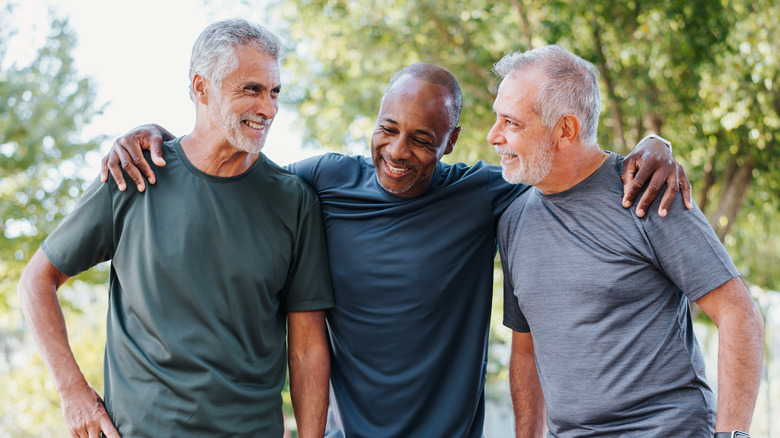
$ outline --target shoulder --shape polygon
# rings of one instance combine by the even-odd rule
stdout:
[[[508,205],[499,219],[499,229],[505,229],[508,227],[513,227],[521,217],[521,214],[528,204],[531,198],[536,198],[535,188],[526,185],[527,189],[517,194],[517,195]]]
[[[318,192],[329,188],[350,185],[367,178],[372,178],[375,172],[373,164],[364,156],[351,156],[335,153],[329,153],[310,158],[288,165],[288,170],[301,178]]]
[[[287,199],[293,199],[300,197],[308,202],[317,202],[317,195],[313,188],[302,178],[288,170],[281,167],[267,157],[263,156],[264,161],[263,165],[268,176],[278,185],[278,189],[283,195],[291,197]]]
[[[449,164],[450,163],[441,162],[441,168],[442,174],[450,178],[456,178],[458,179],[472,177],[478,178],[479,177],[489,178],[490,175],[497,174],[500,176],[501,170],[500,166],[492,166],[480,160],[474,164],[470,165],[460,162]]]
[[[337,153],[327,153],[322,155],[312,157],[299,161],[288,166],[288,169],[295,174],[319,172],[317,173],[328,172],[336,172],[346,167],[351,167],[362,168],[372,165],[365,157],[359,156],[349,156]]]
[[[489,165],[483,161],[479,161],[472,165],[465,164],[460,162],[451,164],[443,162],[439,164],[440,171],[439,182],[441,186],[450,186],[456,184],[462,184],[466,183],[484,186],[491,190],[501,188],[511,189],[512,185],[503,180],[501,173],[502,171],[500,166]]]

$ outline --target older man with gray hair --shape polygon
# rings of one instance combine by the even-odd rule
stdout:
[[[549,437],[601,436],[706,437],[717,436],[746,436],[754,409],[761,368],[762,319],[731,260],[698,207],[687,211],[680,202],[673,202],[666,220],[654,215],[639,216],[608,201],[622,192],[620,177],[624,157],[600,149],[596,138],[601,103],[597,74],[593,65],[558,46],[549,46],[508,55],[494,66],[502,81],[494,106],[497,119],[487,138],[502,157],[503,177],[509,182],[536,186],[516,198],[499,221],[499,244],[504,270],[505,308],[504,323],[513,330],[510,380],[518,437],[541,437],[546,409]],[[695,301],[719,328],[718,404],[705,376],[703,358],[694,335],[688,300]]]
[[[210,437],[281,437],[284,431],[281,394],[289,357],[290,389],[300,437],[323,437],[328,399],[329,355],[325,333],[324,310],[334,305],[318,197],[302,180],[274,164],[260,152],[278,107],[281,42],[263,27],[241,20],[227,20],[207,26],[194,45],[190,73],[191,96],[195,105],[196,125],[190,134],[163,144],[166,166],[157,173],[163,183],[145,192],[119,191],[116,184],[93,183],[75,208],[41,246],[24,270],[19,289],[25,315],[62,399],[63,413],[72,437]],[[57,300],[57,289],[69,278],[105,260],[112,260],[105,360],[105,404],[85,380],[69,346],[62,310]]]

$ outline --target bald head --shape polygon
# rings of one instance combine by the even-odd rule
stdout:
[[[451,97],[448,101],[448,109],[449,113],[450,129],[454,129],[458,125],[463,103],[462,94],[457,81],[453,75],[445,69],[430,63],[416,63],[408,66],[395,73],[388,83],[382,98],[383,101],[395,84],[399,79],[407,75],[430,83],[440,85],[444,87],[448,90]]]

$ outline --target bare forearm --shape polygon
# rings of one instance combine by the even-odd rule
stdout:
[[[303,438],[324,436],[326,422],[329,393],[329,375],[330,369],[328,348],[324,345],[313,351],[309,351],[305,356],[297,357],[291,353],[290,362],[290,387],[293,409],[298,427],[298,436]]]
[[[749,430],[756,400],[762,367],[762,351],[763,323],[758,311],[741,315],[728,315],[721,320],[719,326],[718,381],[718,398],[716,431]]]
[[[69,344],[64,317],[57,296],[57,290],[68,278],[51,264],[42,251],[38,250],[25,268],[19,283],[19,294],[24,314],[31,332],[46,364],[53,376],[62,402],[63,417],[71,436],[105,436],[109,438],[119,438],[119,434],[111,421],[101,398],[89,385],[77,364]]]
[[[19,295],[23,312],[31,333],[39,349],[44,361],[54,378],[56,387],[61,394],[71,388],[88,385],[76,362],[68,341],[68,337],[64,317],[56,293],[58,285],[56,280],[38,277],[30,270],[34,271],[35,266],[28,266],[19,284]]]
[[[544,431],[545,407],[541,385],[538,376],[530,333],[513,333],[512,355],[510,361],[510,388],[515,418],[515,430],[517,438],[534,438],[541,437]]]

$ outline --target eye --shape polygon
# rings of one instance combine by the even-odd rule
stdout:
[[[255,96],[259,94],[259,89],[260,88],[251,86],[249,87],[244,87],[243,90],[245,94],[251,96]]]
[[[432,143],[426,140],[421,139],[417,138],[414,138],[413,141],[416,145],[423,147],[431,147],[432,145]]]
[[[271,97],[276,98],[280,95],[281,91],[281,87],[276,87],[271,90]]]

